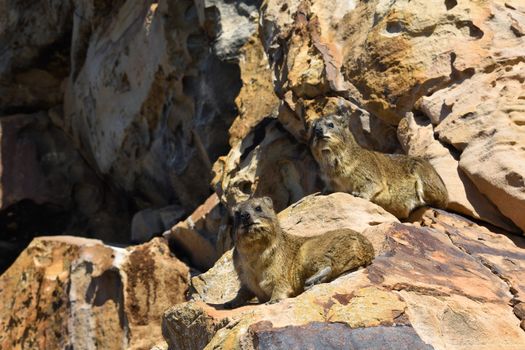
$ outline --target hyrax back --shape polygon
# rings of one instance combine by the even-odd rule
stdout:
[[[337,115],[330,115],[319,119],[315,122],[310,143],[310,148],[323,173],[328,188],[333,191],[347,192],[371,201],[379,205],[399,218],[406,218],[413,209],[424,205],[428,205],[439,208],[445,208],[448,202],[448,194],[445,186],[441,178],[429,162],[422,158],[403,155],[384,154],[362,148],[355,140],[344,117]]]
[[[235,218],[234,229],[235,234],[234,265],[241,281],[241,289],[235,299],[225,305],[227,307],[236,307],[255,296],[262,302],[273,302],[300,294],[304,289],[318,283],[328,282],[345,272],[369,264],[375,256],[372,245],[364,236],[350,229],[335,230],[319,236],[311,237],[301,237],[288,234],[281,229],[270,198],[265,197],[247,200],[236,207],[234,214]]]

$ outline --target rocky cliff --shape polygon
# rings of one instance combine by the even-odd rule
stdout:
[[[80,348],[160,348],[185,349],[220,348],[301,349],[310,344],[316,348],[360,348],[521,349],[525,346],[525,243],[521,237],[525,226],[525,6],[521,0],[376,0],[364,1],[278,0],[42,1],[0,0],[0,271],[0,299],[0,347],[17,349]],[[254,194],[271,196],[286,231],[301,235],[319,235],[332,228],[350,227],[370,237],[379,254],[370,266],[275,305],[251,305],[227,312],[220,307],[239,287],[231,266],[230,208]],[[323,187],[317,166],[308,149],[311,123],[321,115],[343,109],[350,110],[350,128],[361,146],[386,153],[401,153],[428,158],[443,179],[451,197],[447,211],[421,209],[403,224],[376,205],[347,194],[312,195]]]

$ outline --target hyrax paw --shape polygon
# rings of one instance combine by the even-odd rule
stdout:
[[[273,299],[269,300],[269,301],[264,304],[267,305],[275,304],[281,301],[281,299]]]

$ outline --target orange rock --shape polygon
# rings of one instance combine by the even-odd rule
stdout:
[[[0,348],[5,349],[60,349],[64,348],[147,349],[161,340],[160,319],[163,310],[171,304],[183,301],[188,282],[188,268],[171,255],[165,241],[157,238],[143,245],[126,249],[108,246],[97,240],[66,236],[36,238],[9,269],[0,278],[0,298],[4,301],[0,308]]]

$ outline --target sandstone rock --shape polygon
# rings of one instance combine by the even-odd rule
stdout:
[[[224,205],[229,208],[251,196],[270,196],[273,200],[275,209],[279,211],[309,194],[319,191],[321,186],[318,176],[318,167],[306,146],[294,142],[282,128],[277,121],[271,118],[266,118],[243,141],[232,148],[228,155],[219,159],[214,166],[214,177],[212,184]]]
[[[524,202],[520,177],[523,172],[514,160],[522,158],[518,144],[523,144],[520,128],[523,113],[522,90],[524,36],[520,34],[524,19],[523,8],[513,3],[501,4],[495,0],[481,3],[397,0],[388,4],[380,1],[350,2],[295,1],[285,4],[279,0],[267,0],[262,8],[262,39],[276,75],[275,89],[281,101],[279,120],[301,142],[308,141],[308,129],[313,119],[342,107],[352,111],[351,121],[358,122],[354,111],[365,110],[369,122],[379,119],[396,126],[407,112],[419,109],[429,117],[441,142],[450,144],[462,153],[449,152],[429,135],[424,137],[432,147],[418,151],[405,140],[404,149],[432,159],[440,170],[452,194],[451,209],[514,231],[513,223],[523,230],[523,220],[519,214]],[[358,141],[365,147],[391,152],[397,150],[394,144],[377,133],[371,137],[376,143]],[[359,136],[360,125],[353,125],[352,131]],[[384,134],[389,135],[387,127],[381,125]],[[426,11],[431,5],[436,11]]]
[[[226,211],[221,207],[217,195],[213,194],[187,218],[169,229],[162,235],[169,241],[171,246],[176,246],[176,250],[188,256],[190,264],[203,272],[209,269],[217,260],[219,252],[216,244],[222,224],[227,215]]]
[[[335,229],[345,228],[349,228],[362,233],[366,228],[388,222],[399,222],[397,218],[379,206],[361,198],[345,193],[338,192],[328,195],[324,195],[316,194],[308,196],[293,204],[278,214],[278,216],[282,227],[286,232],[302,236],[312,236]],[[318,225],[322,221],[322,226]]]
[[[422,157],[428,159],[433,166],[440,175],[446,185],[449,196],[449,202],[448,209],[475,218],[483,220],[494,225],[505,229],[508,231],[519,232],[519,230],[504,216],[498,210],[477,188],[466,174],[459,167],[459,163],[452,151],[443,146],[438,140],[434,139],[434,128],[430,122],[421,117],[415,117],[410,112],[408,116],[402,119],[398,127],[398,136],[403,147],[408,155]]]
[[[133,216],[131,223],[131,241],[137,243],[143,243],[164,232],[175,224],[183,217],[185,210],[179,206],[175,205],[157,209],[145,209],[138,212]]]
[[[492,232],[456,215],[431,209],[419,211],[419,219],[415,225],[392,223],[372,227],[382,230],[384,250],[369,267],[341,277],[330,283],[318,285],[295,298],[291,298],[272,305],[249,305],[229,311],[221,310],[219,303],[211,302],[209,306],[199,301],[193,301],[168,310],[163,317],[164,328],[178,331],[164,334],[171,348],[203,349],[224,348],[265,348],[285,344],[287,348],[300,348],[305,340],[320,341],[329,348],[352,346],[360,350],[365,344],[383,344],[391,339],[400,348],[426,348],[445,349],[451,347],[457,349],[490,348],[519,349],[525,344],[525,334],[520,327],[519,310],[511,306],[522,301],[519,283],[525,259],[523,251],[507,238]],[[190,325],[199,335],[199,342],[188,342],[190,331],[185,331],[184,325]],[[216,302],[218,293],[217,289],[202,290],[201,300],[206,300],[207,292]],[[323,338],[332,332],[334,336]]]
[[[51,123],[47,112],[6,116],[0,119],[1,160],[0,173],[1,177],[0,190],[0,240],[11,246],[1,257],[0,271],[3,271],[26,246],[35,235],[70,233],[80,235],[89,235],[112,242],[126,242],[129,238],[129,214],[127,205],[116,190],[105,184],[89,166],[78,151],[70,146],[70,141],[63,132]]]
[[[230,145],[233,146],[242,141],[255,126],[263,119],[268,116],[275,114],[279,101],[273,90],[272,75],[264,49],[258,37],[258,30],[253,35],[240,50],[239,56],[242,58],[239,63],[241,78],[243,83],[238,95],[235,100],[239,115],[234,121],[229,129],[230,141]]]
[[[240,4],[218,1],[178,1],[164,0],[157,3],[107,2],[77,2],[75,9],[72,55],[72,71],[69,77],[64,101],[65,115],[61,123],[96,168],[129,194],[139,208],[182,204],[190,211],[208,197],[211,165],[219,155],[228,151],[228,135],[227,131],[237,114],[234,102],[241,87],[239,67],[236,63],[241,48],[255,32],[256,5],[250,2]]]
[[[521,48],[505,50],[501,48],[501,58],[490,68],[475,75],[470,79],[457,86],[453,86],[439,91],[423,100],[422,108],[432,121],[440,124],[435,128],[440,140],[452,146],[460,152],[459,161],[459,169],[466,174],[479,191],[495,204],[501,213],[510,219],[523,231],[525,223],[521,214],[525,208],[524,185],[520,174],[524,174],[523,163],[523,151],[519,146],[525,143],[522,127],[525,113],[523,99],[522,80],[525,75],[525,64],[521,63],[508,66],[505,62],[524,56]]]
[[[163,342],[157,344],[150,348],[152,349],[149,350],[168,350],[168,345],[165,341],[161,341]]]
[[[201,301],[211,304],[223,304],[233,299],[237,293],[240,287],[240,281],[238,278],[233,265],[232,256],[233,250],[228,250],[222,257],[218,259],[214,266],[206,272],[192,278],[189,292],[190,300]]]
[[[167,244],[158,238],[144,245],[126,249],[104,245],[101,241],[67,236],[36,238],[11,267],[0,278],[0,298],[5,301],[0,309],[0,346],[4,349],[16,349],[37,348],[42,349],[85,348],[128,349],[147,349],[161,340],[160,317],[163,310],[172,304],[183,301],[188,279],[188,268],[170,254]]]
[[[73,8],[72,1],[28,2],[18,1],[0,1],[0,68],[0,114],[11,114],[49,108],[61,103],[63,99],[62,80],[67,76],[69,64],[68,55]]]

